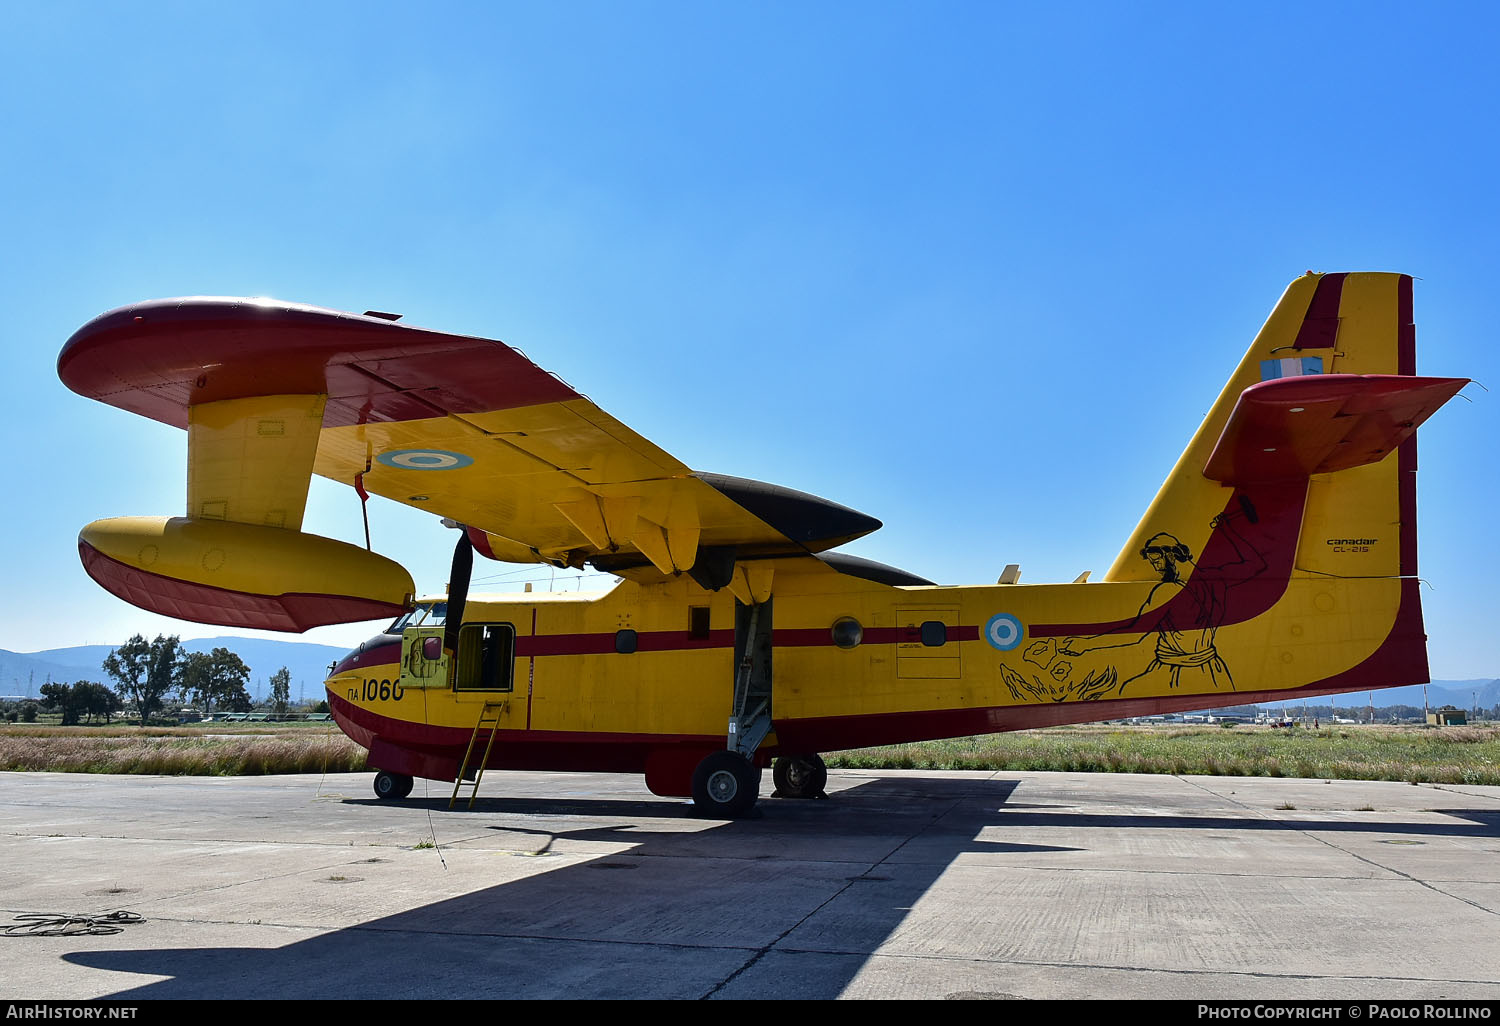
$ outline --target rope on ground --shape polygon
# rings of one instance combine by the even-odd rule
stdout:
[[[136,913],[120,910],[93,916],[81,916],[51,913],[28,913],[15,916],[16,923],[3,931],[5,936],[24,937],[102,935],[123,933],[123,926],[145,922],[144,918]]]

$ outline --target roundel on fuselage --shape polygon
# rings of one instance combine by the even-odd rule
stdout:
[[[1008,651],[1018,646],[1024,636],[1024,627],[1019,619],[1010,614],[1000,613],[990,618],[984,629],[984,636],[991,646],[1001,651]]]

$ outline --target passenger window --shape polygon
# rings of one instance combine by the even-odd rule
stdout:
[[[515,644],[515,629],[510,623],[493,624],[465,624],[459,632],[458,647],[453,688],[458,691],[513,691],[513,660]]]
[[[940,647],[946,643],[946,625],[940,621],[927,621],[922,623],[920,627],[921,641],[924,646],[931,647]]]

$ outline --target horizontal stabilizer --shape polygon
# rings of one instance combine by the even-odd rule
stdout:
[[[1416,431],[1417,427],[1468,383],[1469,379],[1386,375],[1317,374],[1264,381],[1243,390],[1203,470],[1205,478],[1232,485],[1293,480],[1380,462]]]

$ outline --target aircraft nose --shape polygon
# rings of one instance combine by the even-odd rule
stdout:
[[[336,677],[367,666],[388,665],[400,663],[401,636],[397,634],[381,633],[363,642],[356,648],[352,650],[332,667],[329,678]]]

